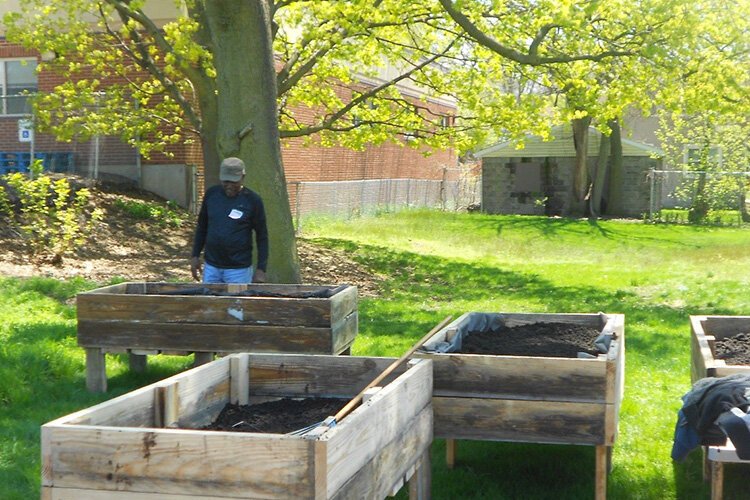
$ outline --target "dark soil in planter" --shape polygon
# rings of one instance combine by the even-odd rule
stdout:
[[[462,340],[462,348],[460,352],[467,354],[514,355],[523,356],[560,357],[576,358],[578,352],[584,352],[596,356],[599,352],[593,343],[602,332],[596,328],[573,324],[561,323],[534,323],[512,327],[502,327],[493,331],[471,331]]]
[[[728,365],[750,365],[750,333],[739,333],[739,334],[721,339],[716,339],[715,344],[715,358],[724,360]]]
[[[247,432],[272,433],[284,434],[304,428],[322,421],[326,418],[338,412],[349,401],[335,398],[309,398],[300,400],[285,398],[279,400],[249,405],[243,405],[227,404],[213,423],[200,430],[208,430]]]

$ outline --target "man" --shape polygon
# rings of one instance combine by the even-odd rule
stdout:
[[[259,195],[244,186],[245,164],[240,158],[228,157],[222,161],[220,168],[220,184],[212,187],[206,191],[198,218],[191,259],[191,271],[194,279],[199,280],[203,271],[203,283],[261,283],[266,281],[265,272],[269,253],[267,229],[263,203]],[[252,236],[254,231],[258,249],[257,269],[253,270],[252,261],[253,247]],[[204,248],[205,267],[201,265],[200,255]]]

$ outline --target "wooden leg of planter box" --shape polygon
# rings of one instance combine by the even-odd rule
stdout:
[[[456,453],[456,448],[457,444],[455,439],[445,439],[446,449],[446,464],[448,469],[453,469],[455,465]]]
[[[708,459],[708,446],[702,446],[702,457],[703,463],[702,461],[703,468],[702,466],[703,478],[704,482],[707,482],[711,480],[712,474],[711,463]]]
[[[429,500],[431,497],[431,465],[430,452],[429,447],[424,453],[421,458],[416,471],[409,480],[409,500]]]
[[[141,373],[145,372],[147,365],[147,356],[142,354],[137,354],[130,352],[129,355],[129,364],[130,370],[137,373]]]
[[[101,348],[86,348],[86,383],[87,389],[91,392],[107,392],[106,366],[106,361],[105,354]]]
[[[213,361],[214,356],[214,352],[197,352],[197,350],[194,354],[194,366],[199,366]]]
[[[711,500],[722,500],[723,496],[723,485],[724,467],[722,462],[714,461],[708,463],[711,470]]]
[[[602,500],[606,499],[607,483],[607,463],[608,449],[611,447],[603,446],[595,446],[595,500]]]

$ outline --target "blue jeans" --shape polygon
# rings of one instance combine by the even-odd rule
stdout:
[[[203,283],[251,283],[254,272],[253,267],[234,269],[228,269],[218,268],[206,262],[204,264],[203,279]]]

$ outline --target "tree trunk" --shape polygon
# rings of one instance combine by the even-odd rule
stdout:
[[[610,151],[610,138],[601,134],[598,156],[594,176],[592,191],[589,204],[590,208],[590,216],[595,218],[602,215],[602,199],[608,167]]]
[[[739,197],[739,206],[740,214],[742,222],[750,222],[750,215],[747,210],[746,199],[747,181],[743,178],[738,181]]]
[[[587,166],[588,142],[588,128],[591,121],[591,117],[587,116],[586,117],[572,120],[573,137],[576,154],[574,176],[574,193],[576,201],[581,202],[585,199],[589,185]]]
[[[265,204],[270,243],[270,255],[267,273],[270,282],[298,283],[300,278],[294,231],[281,155],[278,122],[276,79],[272,48],[270,6],[266,0],[206,0],[203,4],[212,45],[217,49],[213,51],[216,71],[216,132],[213,136],[207,129],[211,127],[210,117],[205,124],[204,135],[206,182],[218,180],[218,159],[234,155],[243,159],[247,168],[245,184],[260,194]]]
[[[708,197],[706,192],[707,176],[706,172],[700,172],[697,180],[695,193],[692,204],[688,212],[688,221],[691,223],[699,223],[705,220],[709,210]]]
[[[623,190],[624,185],[622,139],[619,121],[615,119],[608,122],[611,133],[609,138],[610,146],[610,161],[608,189],[607,212],[613,215],[621,215],[625,214]]]

